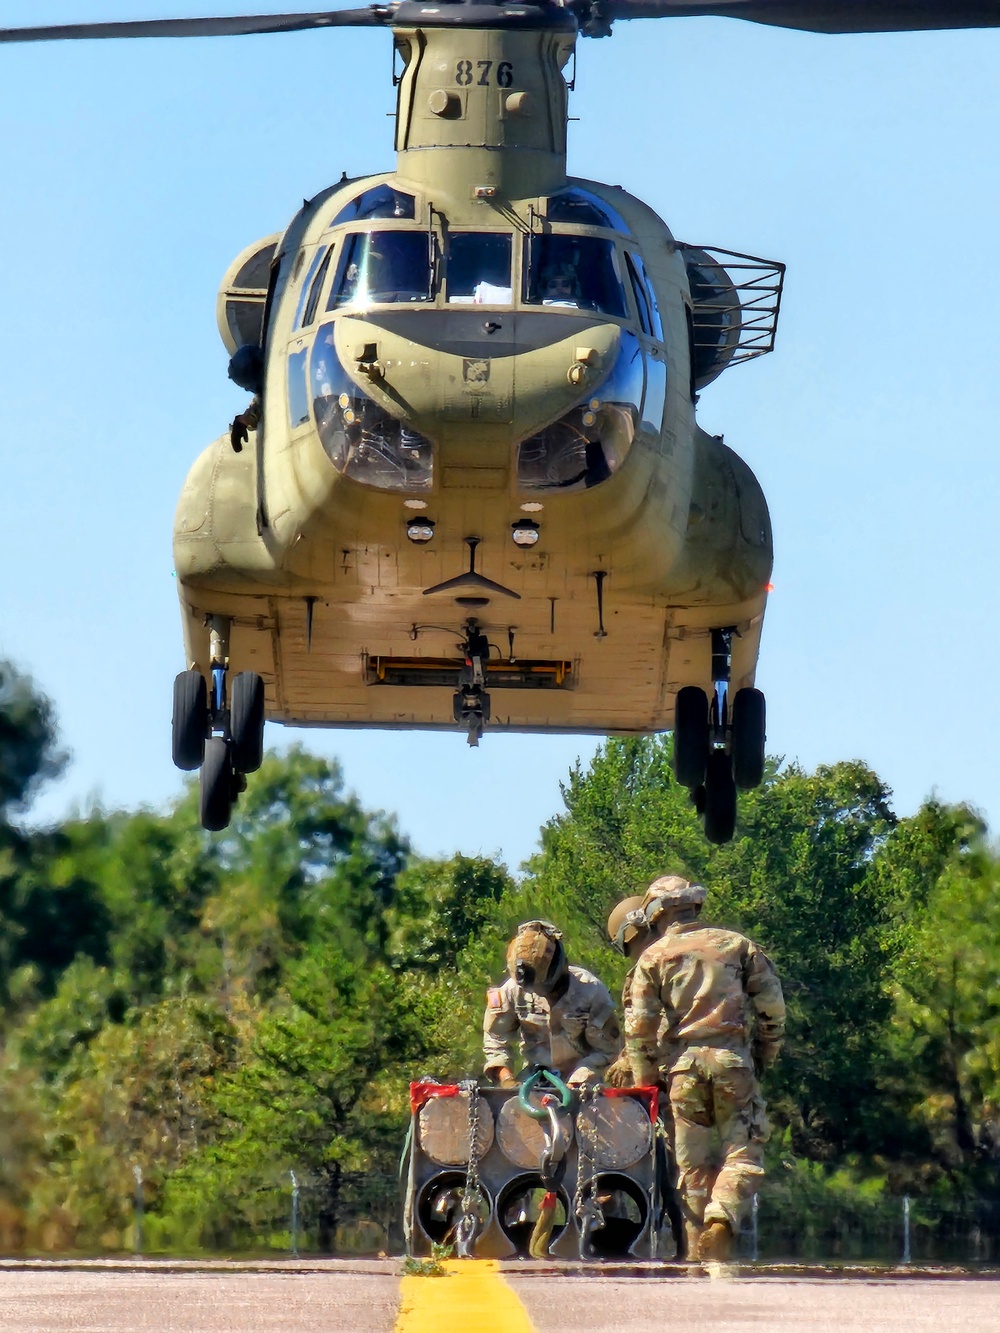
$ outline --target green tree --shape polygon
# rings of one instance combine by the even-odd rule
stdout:
[[[624,965],[601,942],[607,913],[620,896],[641,891],[654,876],[673,870],[705,883],[710,892],[704,918],[748,933],[773,954],[786,987],[790,1016],[786,1053],[769,1086],[777,1118],[790,1127],[796,1151],[826,1159],[873,1142],[880,1132],[876,1072],[889,1010],[887,967],[894,920],[892,893],[872,868],[895,823],[884,784],[860,762],[824,766],[811,775],[792,765],[779,772],[771,764],[763,787],[741,796],[739,824],[734,842],[715,848],[704,840],[686,790],[673,781],[668,738],[609,740],[586,771],[576,767],[564,792],[566,810],[543,830],[543,849],[517,896],[566,927],[573,953],[607,979],[620,979]]]
[[[54,710],[50,701],[38,691],[30,677],[21,673],[8,661],[0,660],[0,818],[7,820],[11,812],[23,810],[42,783],[58,775],[65,762],[65,756],[57,750]]]

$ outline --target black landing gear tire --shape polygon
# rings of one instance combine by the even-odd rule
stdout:
[[[730,756],[723,750],[714,748],[709,755],[705,783],[704,826],[706,839],[715,844],[722,844],[731,840],[735,831],[737,796]]]
[[[757,689],[745,688],[736,692],[733,704],[732,719],[732,738],[733,772],[736,786],[742,789],[749,789],[759,786],[763,779],[765,762],[765,701],[763,693]]]
[[[172,738],[172,756],[174,764],[183,771],[194,771],[201,766],[204,758],[209,719],[206,682],[201,673],[195,670],[180,672],[175,678],[173,691]]]
[[[232,680],[230,695],[230,725],[232,766],[240,774],[252,773],[260,768],[263,759],[265,710],[264,687],[261,677],[255,672],[245,671],[237,674]]]
[[[221,831],[229,825],[232,810],[234,791],[234,774],[229,744],[223,738],[214,736],[205,743],[205,756],[200,775],[200,820],[203,828],[211,832]]]
[[[675,702],[674,739],[673,763],[675,776],[678,783],[693,790],[701,786],[706,781],[706,770],[709,757],[709,721],[708,700],[704,690],[696,686],[687,686],[678,691]]]

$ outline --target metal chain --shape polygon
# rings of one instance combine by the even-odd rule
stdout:
[[[581,1107],[577,1119],[577,1142],[578,1146],[577,1181],[574,1197],[574,1211],[579,1227],[579,1255],[581,1260],[592,1257],[590,1250],[590,1236],[593,1231],[602,1227],[605,1221],[604,1215],[597,1198],[598,1173],[596,1156],[589,1141],[589,1135],[583,1132],[580,1121],[585,1109],[589,1106],[595,1111],[589,1119],[591,1132],[596,1139],[596,1105],[599,1089],[592,1087],[581,1090]]]
[[[460,1203],[460,1215],[456,1232],[456,1249],[460,1257],[471,1257],[477,1234],[483,1223],[478,1210],[483,1201],[479,1175],[479,1160],[480,1090],[476,1080],[463,1080],[459,1086],[468,1098],[468,1154],[465,1185]]]

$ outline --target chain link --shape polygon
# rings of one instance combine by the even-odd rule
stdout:
[[[456,1232],[456,1248],[460,1257],[472,1257],[473,1248],[482,1223],[479,1210],[484,1201],[479,1178],[479,1161],[480,1093],[478,1082],[474,1080],[463,1080],[459,1085],[463,1092],[468,1098],[468,1154],[465,1185],[460,1203],[460,1215]]]
[[[577,1181],[573,1204],[579,1228],[579,1256],[581,1260],[592,1257],[590,1250],[590,1234],[603,1226],[606,1219],[597,1198],[597,1187],[598,1181],[597,1160],[590,1137],[597,1138],[596,1109],[599,1090],[595,1087],[586,1087],[580,1092],[581,1104],[577,1119]],[[587,1106],[591,1108],[593,1114],[581,1123]],[[583,1132],[584,1126],[589,1127],[589,1133]]]

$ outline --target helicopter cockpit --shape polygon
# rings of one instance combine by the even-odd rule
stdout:
[[[608,479],[620,467],[638,429],[659,433],[665,397],[666,365],[661,350],[663,330],[653,291],[626,223],[611,204],[587,190],[570,186],[529,211],[527,225],[473,229],[451,228],[442,214],[386,181],[370,186],[336,209],[298,288],[288,364],[288,410],[291,429],[312,423],[331,462],[344,475],[378,489],[421,492],[433,487],[435,450],[432,441],[396,415],[341,364],[334,327],[340,316],[371,317],[380,328],[386,320],[413,344],[447,352],[447,336],[481,339],[483,326],[450,325],[446,336],[441,319],[464,320],[455,307],[485,306],[498,313],[512,312],[511,334],[483,345],[483,361],[531,350],[568,336],[542,317],[574,316],[573,335],[578,336],[585,320],[618,325],[616,361],[601,383],[581,388],[581,401],[555,422],[514,444],[516,485],[521,491],[586,489]]]

